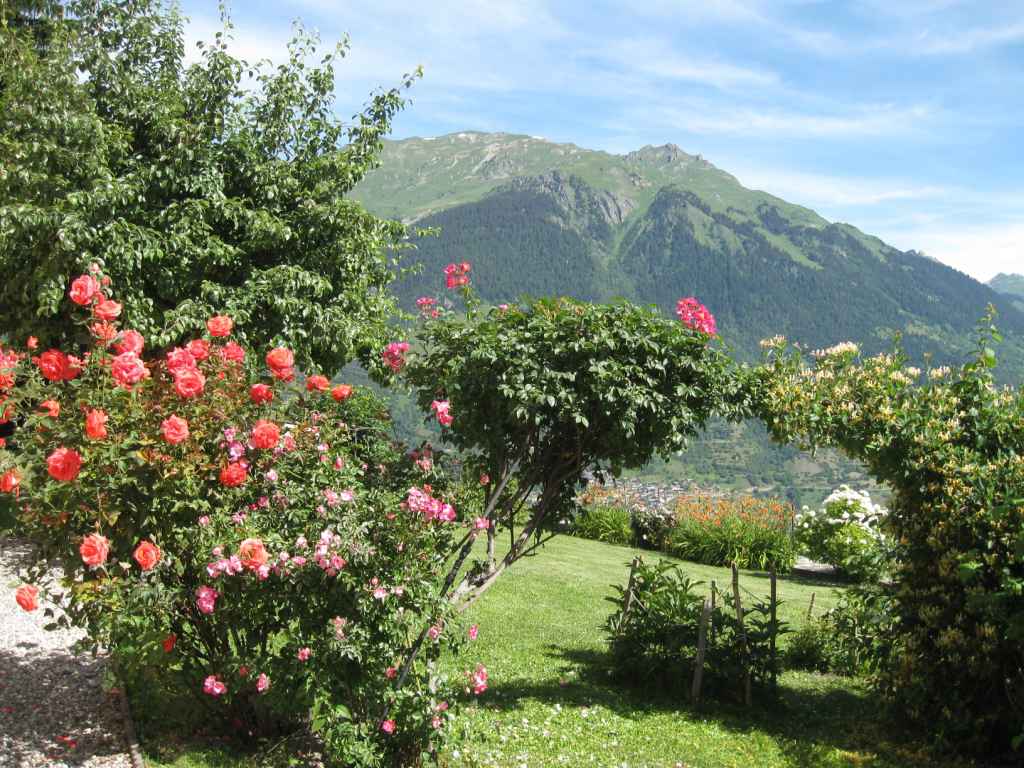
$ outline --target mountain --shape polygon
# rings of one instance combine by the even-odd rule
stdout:
[[[998,292],[1009,296],[1013,298],[1017,307],[1024,312],[1024,275],[999,273],[987,283],[992,289]]]
[[[474,286],[485,300],[496,303],[530,295],[562,294],[601,302],[618,296],[657,305],[670,314],[678,298],[694,294],[714,312],[723,337],[743,360],[759,357],[758,340],[780,333],[814,350],[850,338],[872,353],[890,348],[896,332],[914,362],[959,363],[973,353],[973,330],[989,304],[996,306],[1004,337],[999,374],[1006,381],[1019,381],[1024,370],[1024,310],[1014,299],[915,251],[901,251],[847,224],[830,222],[811,210],[760,191],[745,188],[734,176],[670,143],[618,155],[518,134],[464,132],[445,136],[386,142],[381,167],[368,176],[352,193],[375,213],[440,231],[438,235],[419,238],[409,260],[423,264],[423,271],[395,285],[404,306],[413,310],[416,297],[438,293],[440,271],[449,261],[470,261]],[[792,469],[779,468],[782,458],[767,458],[767,441],[753,428],[741,437],[723,428],[715,439],[723,452],[742,443],[736,465],[750,467],[753,453],[762,458],[744,482],[756,488],[765,485],[756,468],[782,482]]]

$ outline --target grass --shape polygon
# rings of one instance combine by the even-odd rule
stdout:
[[[448,768],[568,766],[727,768],[838,768],[842,766],[880,768],[958,768],[971,763],[940,759],[883,716],[875,700],[860,682],[832,676],[789,672],[780,677],[780,698],[773,702],[763,693],[749,710],[723,696],[695,710],[683,702],[645,691],[624,689],[609,682],[602,623],[611,610],[611,583],[624,583],[635,550],[563,536],[549,543],[539,555],[514,566],[472,610],[469,619],[480,625],[479,639],[461,658],[450,660],[452,673],[482,662],[488,667],[491,687],[485,695],[464,705],[451,745],[441,761]],[[149,767],[159,768],[236,768],[255,765],[287,765],[288,744],[260,753],[240,754],[228,746],[195,745],[181,735],[188,728],[166,720],[159,724],[143,717],[140,730]],[[812,592],[817,612],[835,604],[837,584],[809,578],[779,578],[780,617],[795,627],[804,621]],[[727,569],[684,563],[683,567],[692,578],[729,585]],[[755,595],[768,596],[767,574],[742,572],[741,585]]]

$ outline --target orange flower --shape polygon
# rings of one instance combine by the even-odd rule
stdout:
[[[32,585],[25,584],[18,588],[15,599],[19,606],[24,610],[30,612],[38,609],[38,589]]]
[[[229,336],[233,328],[233,322],[231,318],[223,315],[218,315],[210,318],[207,322],[207,328],[212,337],[225,337]]]
[[[85,537],[80,545],[79,550],[80,554],[85,565],[92,567],[99,566],[106,562],[109,551],[109,541],[103,536],[95,533]]]
[[[307,391],[318,391],[322,392],[327,390],[329,386],[329,381],[324,375],[312,375],[307,378],[306,383],[306,387]]]
[[[265,449],[271,449],[276,447],[280,438],[280,429],[275,423],[267,420],[258,420],[252,430],[252,438],[253,444],[256,448]]]
[[[142,541],[137,547],[133,553],[133,557],[143,571],[151,570],[160,561],[162,554],[160,549],[150,541]]]
[[[61,447],[53,451],[47,459],[47,467],[49,475],[58,481],[67,482],[73,481],[79,473],[82,463],[81,456],[73,449]]]
[[[49,417],[54,418],[59,417],[60,411],[60,405],[56,400],[48,399],[39,404],[40,409],[46,410]]]
[[[335,401],[341,402],[350,397],[353,391],[353,386],[345,384],[341,384],[334,387],[330,393]]]
[[[260,539],[244,539],[239,548],[238,555],[244,567],[250,570],[256,570],[261,566],[266,564],[269,557],[264,545]]]
[[[120,316],[123,306],[119,303],[110,299],[107,299],[95,305],[93,309],[94,315],[100,320],[109,322],[114,320]]]
[[[226,487],[236,487],[245,483],[247,478],[247,471],[245,466],[238,462],[233,462],[225,466],[221,471],[219,477],[220,483]]]
[[[89,409],[86,413],[85,422],[85,429],[87,437],[91,439],[98,440],[106,438],[107,434],[106,424],[108,420],[108,415],[102,410]]]

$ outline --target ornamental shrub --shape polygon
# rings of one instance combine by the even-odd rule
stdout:
[[[885,571],[885,556],[892,547],[882,531],[886,510],[872,503],[868,493],[855,491],[844,485],[826,497],[821,510],[811,510],[806,507],[796,516],[795,531],[797,544],[805,555],[813,560],[833,565],[843,574],[856,581],[879,578]]]
[[[635,685],[650,685],[679,694],[688,693],[692,679],[698,642],[699,624],[705,595],[700,588],[703,583],[690,580],[678,566],[664,561],[654,564],[641,562],[636,567],[631,598],[627,609],[629,586],[615,587],[618,594],[612,600],[616,607],[606,623],[614,672],[624,682]],[[788,631],[784,622],[771,623],[769,606],[755,601],[743,607],[747,649],[743,648],[732,595],[720,594],[710,618],[704,675],[710,686],[737,693],[748,668],[754,684],[765,684],[778,669],[778,661],[770,653],[770,639],[773,632],[778,636]]]
[[[796,551],[792,536],[794,511],[788,503],[777,500],[743,496],[737,499],[699,495],[680,495],[674,503],[675,524],[665,537],[665,551],[682,559],[717,566],[734,564],[745,569],[788,571],[794,564]]]
[[[291,350],[277,347],[262,357],[231,339],[231,320],[223,315],[209,319],[207,334],[161,354],[147,355],[147,338],[96,317],[117,314],[106,279],[98,272],[74,280],[71,301],[92,314],[82,325],[95,344],[78,355],[36,346],[0,350],[0,412],[23,423],[0,454],[0,489],[17,502],[18,531],[37,544],[36,562],[25,576],[40,596],[62,607],[71,623],[86,628],[92,645],[108,647],[128,679],[153,677],[194,694],[214,723],[269,734],[311,723],[335,764],[347,766],[411,765],[436,749],[450,726],[456,687],[485,690],[487,671],[480,667],[454,683],[438,674],[436,663],[444,648],[460,646],[464,635],[445,598],[441,577],[456,545],[476,535],[470,524],[459,523],[442,474],[415,461],[389,441],[387,412],[366,389],[326,392],[317,376],[298,377]],[[33,609],[29,585],[19,591],[19,603]]]
[[[622,506],[606,505],[599,505],[584,508],[576,518],[573,525],[572,531],[574,535],[607,543],[624,546],[630,545],[633,540],[632,518],[629,509]]]
[[[946,744],[969,749],[998,752],[1024,743],[1024,493],[1024,395],[1019,389],[997,387],[993,381],[998,334],[989,317],[979,328],[977,356],[958,368],[923,371],[906,365],[901,352],[860,359],[856,346],[848,343],[820,353],[810,365],[780,339],[766,342],[768,360],[757,376],[755,397],[775,439],[798,441],[805,446],[835,445],[864,462],[878,481],[887,483],[893,492],[887,522],[895,550],[891,609],[895,651],[884,660],[877,676],[878,686],[900,712],[910,716]]]

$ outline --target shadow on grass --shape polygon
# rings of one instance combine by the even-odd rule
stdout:
[[[923,744],[921,737],[886,715],[883,707],[861,683],[835,676],[802,673],[784,676],[774,697],[769,690],[755,690],[753,707],[742,706],[738,684],[734,692],[719,684],[708,691],[708,696],[698,707],[691,706],[686,695],[650,687],[630,687],[612,679],[609,654],[594,649],[568,649],[548,644],[545,655],[565,662],[559,670],[560,679],[541,681],[519,678],[495,685],[488,707],[500,711],[515,711],[527,699],[565,707],[600,706],[627,720],[639,721],[646,713],[678,713],[679,718],[709,720],[739,735],[759,731],[772,737],[792,768],[823,768],[842,765],[878,768],[981,768],[982,764],[935,754]],[[985,766],[1002,766],[1006,763],[986,763]]]

